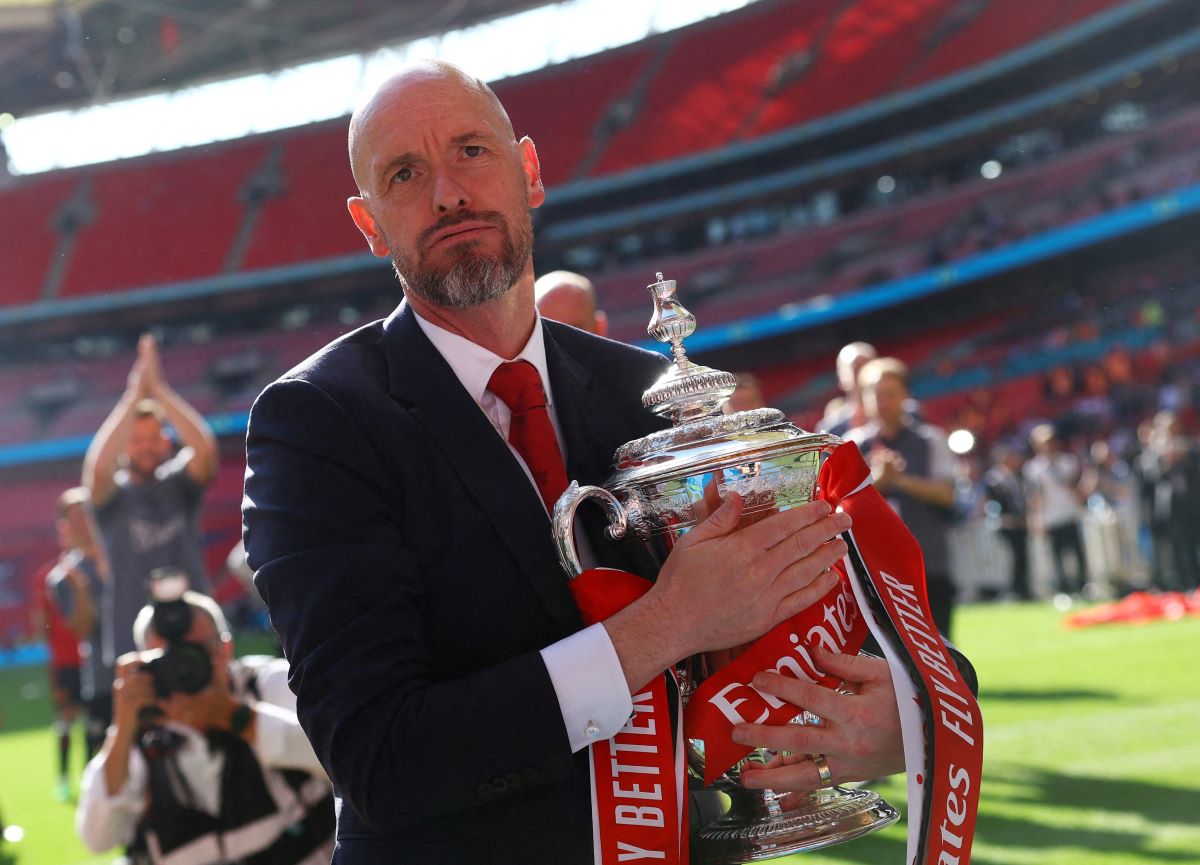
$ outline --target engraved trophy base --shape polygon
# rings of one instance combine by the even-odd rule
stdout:
[[[771,791],[754,791],[731,786],[722,791],[730,797],[730,807],[721,817],[704,827],[698,834],[694,848],[694,860],[705,865],[733,865],[764,861],[799,852],[817,849],[850,840],[896,822],[901,815],[877,794],[866,789],[852,790],[836,787],[823,789],[804,796],[796,794],[776,794]]]

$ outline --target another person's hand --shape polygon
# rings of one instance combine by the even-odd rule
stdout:
[[[899,476],[906,471],[906,464],[903,458],[895,451],[888,449],[879,449],[871,454],[870,461],[873,483],[881,492],[885,491],[893,485]]]
[[[77,559],[64,555],[61,560],[66,566],[66,576],[74,588],[81,591],[88,591],[89,587],[88,578],[76,564]]]
[[[815,648],[814,656],[820,668],[843,679],[845,693],[771,672],[758,673],[753,682],[754,688],[808,710],[822,719],[822,725],[771,725],[739,724],[734,729],[733,738],[741,744],[783,752],[763,766],[747,765],[740,773],[745,787],[810,792],[819,788],[852,781],[864,781],[904,771],[905,765],[900,719],[890,672],[886,660],[862,655],[852,656]],[[813,754],[822,755],[832,778],[823,785],[817,765],[809,757]]]
[[[140,337],[138,345],[138,353],[139,363],[143,364],[146,395],[151,396],[156,394],[165,382],[158,345],[153,335],[147,333]]]
[[[113,715],[114,723],[118,735],[133,738],[140,726],[140,714],[143,709],[156,707],[157,703],[152,674],[144,670],[141,653],[134,652],[123,655],[116,660],[113,690]]]

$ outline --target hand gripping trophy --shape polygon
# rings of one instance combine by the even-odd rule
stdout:
[[[736,387],[733,375],[694,364],[687,358],[681,342],[695,330],[695,318],[676,300],[676,283],[659,275],[649,288],[656,306],[647,332],[660,341],[670,343],[674,364],[643,397],[644,405],[674,423],[672,427],[623,445],[615,454],[615,470],[602,487],[571,485],[556,504],[553,516],[555,539],[564,568],[573,579],[583,571],[573,540],[574,512],[583,501],[596,499],[608,512],[610,537],[637,536],[661,561],[675,542],[705,517],[728,491],[738,492],[744,499],[744,520],[809,502],[817,492],[818,472],[824,455],[841,443],[835,436],[807,433],[788,422],[780,411],[768,408],[723,415],[720,408]],[[686,763],[693,787],[708,787],[708,797],[725,803],[719,816],[699,828],[692,860],[716,865],[764,860],[846,841],[896,822],[899,813],[872,791],[828,787],[806,795],[743,788],[739,778],[740,760],[724,772],[707,763],[729,761],[715,757],[713,744],[696,737],[687,723]],[[685,707],[717,683],[732,654],[688,658],[676,672]],[[814,715],[801,711],[791,723],[820,724]],[[745,759],[765,762],[772,755],[757,748]]]

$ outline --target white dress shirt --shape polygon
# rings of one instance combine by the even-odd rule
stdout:
[[[632,710],[632,701],[619,659],[603,623],[597,623],[545,648],[541,652],[555,690],[572,751],[578,751],[596,741],[610,738],[625,724]],[[512,359],[502,358],[485,348],[424,319],[413,309],[419,326],[490,421],[500,437],[507,443],[511,413],[509,407],[486,387],[499,364],[524,359],[537,369],[546,394],[548,411],[565,461],[567,453],[556,411],[547,367],[541,317],[537,314],[532,334],[521,352]],[[532,475],[518,452],[509,443],[509,448],[536,490]],[[581,557],[586,560],[586,548],[579,544]]]

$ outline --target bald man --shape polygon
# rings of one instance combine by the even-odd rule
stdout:
[[[556,472],[590,485],[606,478],[615,448],[663,426],[641,407],[640,394],[663,372],[664,359],[542,318],[535,309],[530,210],[545,199],[534,142],[516,137],[504,109],[486,85],[445,64],[422,64],[390,78],[350,122],[350,158],[359,193],[348,201],[350,214],[374,254],[391,259],[405,294],[396,311],[337,340],[266,388],[250,414],[244,519],[246,552],[291,664],[299,717],[341,798],[335,863],[585,863],[593,859],[588,744],[613,736],[629,719],[633,694],[683,657],[748,641],[820,597],[834,582],[824,570],[845,551],[836,535],[849,521],[818,502],[742,528],[736,495],[677,544],[648,593],[603,622],[584,628],[555,552],[548,514]],[[877,775],[903,766],[893,739],[882,745],[831,723],[826,757],[836,782],[856,771]],[[580,514],[596,561],[653,574],[640,549],[607,540],[598,513]],[[765,779],[812,790],[822,783],[816,766],[805,760]],[[854,703],[891,724],[896,704],[890,690]],[[860,684],[880,669],[853,657],[836,663],[841,677]],[[517,429],[536,423],[557,442],[530,451]],[[519,373],[537,412],[505,390],[504,378]]]
[[[839,351],[836,361],[836,372],[839,386],[844,394],[830,401],[826,407],[824,416],[817,428],[835,435],[844,436],[847,432],[864,424],[867,420],[858,379],[859,373],[865,364],[877,357],[877,350],[869,343],[858,341],[847,344]]]
[[[542,316],[558,321],[600,336],[607,336],[608,322],[606,314],[598,309],[594,286],[588,278],[570,271],[560,270],[544,274],[535,281],[535,296],[537,309]]]

